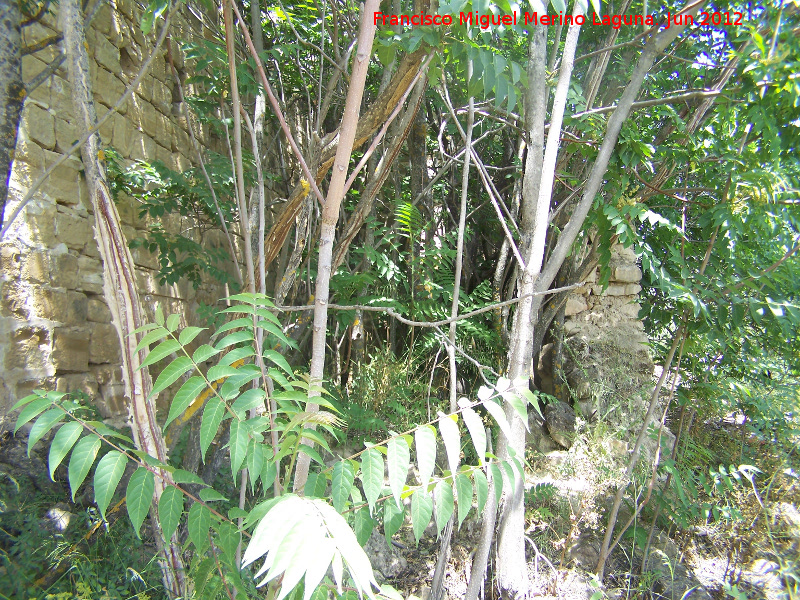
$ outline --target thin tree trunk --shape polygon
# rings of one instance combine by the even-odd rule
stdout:
[[[120,220],[99,161],[100,139],[96,134],[89,137],[81,149],[85,175],[96,218],[96,236],[104,266],[104,294],[120,337],[123,366],[123,376],[133,436],[136,447],[163,462],[167,462],[167,450],[155,415],[155,401],[149,397],[153,386],[147,368],[140,369],[146,350],[135,352],[142,335],[132,332],[144,324],[143,313],[135,283],[134,263],[121,228]],[[64,41],[78,133],[84,135],[97,121],[89,77],[89,65],[82,17],[78,0],[63,0],[60,4]],[[165,588],[172,597],[186,596],[186,576],[179,542],[175,534],[170,541],[164,539],[154,508],[164,490],[172,481],[169,473],[163,470],[155,482],[154,504],[151,510],[151,521],[159,551],[159,563]]]
[[[333,164],[333,173],[323,209],[316,286],[310,381],[311,386],[321,386],[324,374],[327,326],[327,316],[334,236],[348,171],[348,167],[356,135],[361,103],[376,29],[372,17],[379,7],[379,0],[367,0],[362,9],[356,58],[353,65],[336,154]],[[306,453],[298,457],[295,474],[294,493],[301,493],[307,480],[310,458]],[[306,408],[307,412],[316,412],[319,406],[312,400],[321,394],[310,386],[309,391],[309,402]]]
[[[7,201],[10,178],[20,119],[25,96],[25,89],[22,77],[21,46],[21,12],[18,0],[0,0],[0,40],[4,40],[0,47],[0,178],[0,226],[2,226],[5,206]]]

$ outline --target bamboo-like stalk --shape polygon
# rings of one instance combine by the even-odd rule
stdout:
[[[135,351],[142,334],[132,333],[144,324],[143,313],[136,286],[134,263],[121,226],[119,215],[110,193],[100,161],[100,140],[97,134],[88,136],[81,149],[85,176],[96,219],[96,236],[104,268],[104,295],[120,338],[123,367],[122,372],[134,441],[138,448],[163,462],[167,461],[166,446],[156,419],[155,402],[149,398],[152,388],[152,382],[147,368],[139,368],[147,350]],[[65,49],[78,131],[82,136],[91,130],[97,121],[90,82],[88,76],[90,71],[82,18],[78,0],[64,0],[60,5]],[[154,505],[151,509],[151,520],[159,553],[159,563],[165,588],[172,597],[186,596],[186,576],[179,541],[175,535],[169,540],[165,540],[155,512],[155,507],[164,490],[171,482],[170,473],[162,471],[155,481]]]

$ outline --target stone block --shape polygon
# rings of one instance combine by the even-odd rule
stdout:
[[[73,291],[64,291],[36,286],[31,290],[33,314],[41,318],[59,322],[66,325],[72,325],[86,322],[88,315],[88,299],[84,294]]]
[[[37,76],[47,67],[46,63],[34,54],[22,57],[22,78],[24,82],[29,82]],[[49,88],[45,83],[38,87],[37,89],[45,90],[47,99],[46,103],[49,108]]]
[[[51,206],[43,207],[35,207],[28,205],[25,216],[28,232],[28,238],[31,242],[47,244],[52,244],[55,236],[55,220],[56,212],[55,208]]]
[[[159,112],[150,104],[148,103],[143,105],[141,114],[142,122],[142,128],[145,134],[151,137],[156,137],[159,132]]]
[[[22,117],[22,124],[23,134],[44,148],[52,150],[55,146],[56,141],[55,132],[55,120],[52,114],[48,111],[28,101],[25,106]]]
[[[98,9],[92,22],[93,27],[102,34],[107,35],[111,32],[114,25],[114,17],[111,8],[108,4],[103,4]]]
[[[172,101],[172,89],[160,80],[156,79],[153,83],[152,103],[163,113],[167,114],[171,111]],[[163,62],[157,59],[153,62],[161,62],[163,68]]]
[[[572,316],[581,313],[589,308],[586,299],[581,295],[571,295],[567,300],[565,311],[565,316]]]
[[[157,144],[156,149],[156,154],[155,158],[166,166],[172,169],[172,153],[168,150]]]
[[[43,390],[50,391],[55,389],[55,377],[34,377],[32,378],[25,378],[18,381],[17,380],[15,398],[23,398],[31,394],[36,390]]]
[[[75,289],[78,283],[79,263],[78,257],[67,252],[56,254],[51,254],[50,260],[52,265],[50,282],[52,286],[62,287],[69,289]]]
[[[88,319],[90,322],[101,323],[110,323],[111,319],[111,314],[109,309],[105,303],[98,298],[90,298],[88,302]]]
[[[113,115],[112,118],[105,120],[102,124],[99,129],[100,138],[101,138],[102,145],[111,145],[113,137],[114,126]]]
[[[93,239],[93,229],[90,219],[66,212],[58,212],[55,216],[55,235],[58,242],[66,244],[68,248],[77,249],[81,249]]]
[[[0,244],[0,270],[5,277],[12,279],[19,277],[21,269],[22,253],[17,245],[10,243]]]
[[[103,270],[101,261],[95,258],[83,255],[79,257],[79,280],[77,289],[86,292],[94,294],[103,294]],[[89,247],[95,247],[94,245]]]
[[[39,371],[47,369],[47,353],[49,349],[50,339],[49,333],[45,328],[26,326],[13,332],[11,336],[11,348],[6,353],[5,366],[6,370],[18,368],[28,371]]]
[[[641,286],[635,283],[630,283],[625,286],[626,291],[626,295],[636,295],[642,290]]]
[[[91,335],[91,341],[89,349],[89,362],[93,364],[116,363],[120,362],[121,358],[121,353],[119,337],[115,325],[109,324],[96,324]]]
[[[60,204],[75,206],[89,202],[88,189],[81,173],[82,165],[78,160],[67,160],[56,168],[43,186],[43,191]],[[46,161],[48,165],[56,161],[59,157],[58,153],[44,151]]]
[[[641,309],[640,303],[632,302],[631,303],[627,303],[620,307],[619,310],[621,314],[628,317],[632,319],[637,319],[639,312]]]
[[[618,262],[636,263],[637,258],[635,253],[632,248],[627,248],[621,244],[615,244],[612,248],[612,259]]]
[[[82,373],[78,374],[70,374],[57,377],[55,386],[57,391],[72,393],[80,393],[85,395],[92,399],[96,398],[98,391],[98,385],[94,376],[90,373]]]
[[[94,53],[94,57],[98,64],[111,73],[118,73],[121,71],[120,58],[120,50],[115,46],[101,33],[95,35]]]
[[[56,152],[65,153],[78,139],[77,131],[73,124],[57,116],[55,123],[56,147]]]
[[[642,272],[638,266],[631,264],[621,264],[623,265],[618,265],[613,268],[612,279],[618,282],[635,283],[640,281],[642,277]]]
[[[39,283],[44,283],[49,281],[51,270],[48,252],[37,250],[28,253],[22,261],[21,274],[23,279]]]
[[[606,296],[621,296],[628,295],[626,291],[626,285],[622,284],[610,284],[605,292]]]
[[[55,328],[54,335],[52,361],[57,372],[84,371],[88,370],[90,335],[88,330],[84,329]]]
[[[113,106],[119,99],[125,91],[125,86],[115,75],[102,68],[98,68],[95,75],[92,80],[94,100],[99,103],[109,108]]]
[[[113,122],[113,127],[112,146],[119,152],[122,157],[128,157],[131,152],[131,145],[133,132],[133,128],[126,118],[116,113],[112,118]]]
[[[96,404],[100,412],[104,418],[112,417],[125,413],[127,405],[125,398],[125,391],[121,376],[121,370],[118,366],[102,365],[92,367],[92,371],[98,384],[99,390],[99,394],[96,400]]]
[[[49,80],[50,88],[50,95],[51,103],[50,107],[56,115],[70,115],[75,114],[72,107],[71,88],[66,78],[55,75]]]
[[[4,316],[11,316],[24,321],[28,319],[30,315],[30,309],[28,305],[29,293],[29,286],[19,281],[5,281],[0,288],[2,291],[2,312]]]

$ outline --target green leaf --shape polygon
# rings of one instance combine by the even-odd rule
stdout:
[[[334,465],[332,476],[332,480],[331,495],[334,508],[340,513],[343,511],[354,483],[355,474],[353,466],[351,462],[347,460],[341,460]]]
[[[361,480],[365,496],[371,511],[373,509],[383,487],[384,471],[384,465],[382,456],[376,449],[371,448],[362,453],[361,470]]]
[[[29,403],[24,407],[18,416],[15,427],[14,432],[15,433],[24,425],[36,417],[53,404],[52,400],[48,397],[44,397]]]
[[[217,491],[212,488],[203,488],[198,494],[201,500],[205,502],[220,501],[227,501],[227,498]]]
[[[383,507],[384,511],[383,515],[384,521],[384,534],[388,543],[391,543],[391,538],[402,526],[404,522],[405,506],[401,504],[400,508],[390,502],[384,502]]]
[[[213,356],[219,353],[220,351],[207,344],[205,344],[198,347],[193,354],[192,358],[195,363],[199,364],[204,362]]]
[[[274,350],[270,349],[265,349],[263,353],[264,357],[269,360],[282,369],[289,375],[294,375],[291,367],[284,357],[278,352]]]
[[[207,384],[204,378],[200,376],[193,376],[184,383],[175,395],[171,404],[169,413],[164,425],[164,430],[174,420],[183,414],[196,399],[201,392],[206,388]]]
[[[233,477],[236,482],[237,475],[245,458],[250,434],[250,430],[246,422],[237,419],[233,419],[230,426],[230,443],[229,441],[231,464]]]
[[[54,480],[54,473],[65,457],[79,438],[83,428],[81,424],[76,422],[68,422],[61,427],[55,435],[50,447],[48,460],[51,480]]]
[[[208,508],[199,502],[194,502],[189,511],[187,523],[189,537],[191,541],[195,546],[198,555],[202,555],[209,545],[208,533],[212,522],[212,514]]]
[[[176,314],[172,314],[167,317],[166,323],[166,327],[169,332],[172,333],[177,330],[180,325],[181,316],[180,312]]]
[[[144,336],[137,345],[135,351],[137,353],[143,349],[147,348],[150,344],[161,340],[169,335],[169,332],[165,329],[155,324],[155,330],[152,331]]]
[[[455,415],[445,415],[440,410],[439,430],[444,443],[450,470],[454,476],[457,471],[460,458],[460,434]]]
[[[404,438],[398,436],[389,440],[388,445],[388,455],[387,459],[389,479],[390,486],[397,506],[401,507],[401,495],[406,483],[410,462],[410,452],[408,444]]]
[[[415,433],[415,445],[419,478],[422,488],[425,492],[434,470],[436,458],[436,436],[434,428],[428,424],[419,428]]]
[[[217,524],[217,530],[218,534],[217,539],[217,544],[231,563],[235,560],[236,550],[239,544],[241,537],[235,525],[224,521]]]
[[[510,436],[510,428],[502,407],[497,403],[487,398],[483,403],[484,408],[488,411],[507,438]]]
[[[74,502],[76,492],[85,479],[95,459],[101,445],[101,441],[98,437],[91,435],[83,438],[76,444],[72,452],[68,468],[68,478]]]
[[[418,490],[412,495],[411,508],[411,513],[413,531],[417,545],[431,518],[433,510],[433,502],[430,496],[423,490]]]
[[[477,511],[478,515],[481,515],[488,498],[488,481],[483,471],[476,469],[472,471],[477,503]]]
[[[181,347],[178,341],[170,339],[171,340],[166,340],[161,343],[154,349],[150,352],[140,366],[140,369],[155,363],[180,350]]]
[[[355,512],[354,519],[354,531],[359,544],[363,547],[368,541],[375,526],[375,522],[370,515],[370,511],[367,507],[363,507]]]
[[[252,331],[248,330],[234,332],[228,335],[214,345],[215,349],[221,350],[230,346],[239,344],[246,341],[252,341],[254,338]]]
[[[248,448],[246,460],[251,487],[251,492],[254,491],[256,483],[260,477],[262,472],[265,458],[264,457],[264,445],[255,441],[255,439],[251,439]]]
[[[226,412],[225,404],[218,398],[212,397],[207,403],[204,409],[200,431],[200,439],[201,455],[204,460],[208,449],[216,436]]]
[[[164,368],[157,378],[150,396],[152,398],[156,394],[162,391],[168,387],[187,372],[194,368],[194,364],[190,358],[186,356],[180,356]]]
[[[139,531],[144,519],[148,513],[152,502],[155,486],[154,474],[143,467],[139,467],[133,474],[129,480],[126,491],[126,503],[127,511],[137,537],[140,537]]]
[[[462,416],[469,432],[479,460],[479,465],[484,464],[487,441],[486,438],[486,433],[481,419],[474,410],[468,407],[463,407]]]
[[[454,505],[453,490],[450,484],[442,480],[435,486],[434,493],[435,513],[437,529],[437,536],[440,535],[446,524],[453,514],[454,510]]]
[[[472,507],[473,493],[473,489],[472,484],[468,476],[463,473],[459,473],[456,477],[455,483],[458,502],[458,525],[460,527]]]
[[[243,417],[245,416],[246,412],[254,408],[263,408],[266,396],[266,392],[260,388],[251,388],[242,393],[234,403],[231,408],[234,412]]]
[[[158,517],[163,531],[164,539],[169,540],[177,528],[183,510],[184,504],[183,492],[172,486],[168,486],[163,492],[159,501],[158,508]]]
[[[197,335],[204,331],[204,328],[190,326],[183,329],[179,335],[179,342],[183,347],[189,344],[195,339]]]
[[[173,481],[178,484],[190,484],[208,486],[203,479],[194,473],[181,469],[176,469],[171,474]]]
[[[94,481],[95,501],[104,520],[107,508],[111,501],[123,474],[128,461],[127,456],[113,449],[100,459],[95,470]]]
[[[320,498],[324,497],[327,485],[327,478],[319,472],[310,472],[304,488],[304,495],[309,498],[313,497]]]
[[[30,456],[31,449],[41,438],[49,432],[51,428],[63,419],[65,415],[64,411],[59,408],[53,408],[42,414],[36,421],[30,430],[27,447],[27,454]]]

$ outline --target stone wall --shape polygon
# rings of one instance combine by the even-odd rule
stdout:
[[[653,365],[642,322],[638,319],[641,272],[633,251],[617,244],[612,250],[610,281],[606,290],[598,283],[599,267],[590,275],[581,287],[577,288],[568,299],[565,310],[564,333],[565,338],[562,367],[566,381],[564,402],[551,402],[544,409],[546,424],[532,424],[533,445],[544,451],[555,449],[554,440],[562,447],[569,447],[575,427],[575,413],[589,421],[601,418],[619,429],[635,433],[639,430],[631,425],[640,423],[647,405],[646,397],[653,386]],[[555,393],[553,374],[554,347],[552,343],[544,346],[538,361],[537,381],[541,390],[551,395]],[[543,435],[546,429],[549,437]]]
[[[103,269],[94,235],[94,218],[77,154],[56,169],[13,224],[0,246],[0,431],[14,425],[6,416],[14,402],[37,388],[83,391],[94,399],[104,418],[125,413],[121,378],[119,340],[103,296]],[[113,146],[125,160],[159,160],[177,171],[191,167],[193,156],[187,122],[173,93],[173,81],[164,45],[139,89],[99,130],[104,144]],[[23,112],[6,213],[7,219],[36,179],[75,142],[78,136],[72,120],[73,110],[66,70],[63,66],[51,78],[29,95]],[[154,36],[143,37],[139,25],[140,8],[130,0],[113,0],[99,9],[87,34],[94,96],[99,117],[118,100],[154,46]],[[133,253],[142,300],[150,317],[157,303],[167,312],[182,312],[191,318],[199,301],[212,304],[222,295],[211,287],[195,291],[189,285],[159,286],[156,281],[157,257],[139,249]],[[30,81],[58,55],[56,45],[23,59],[23,80]],[[127,239],[137,236],[146,226],[132,200],[118,204]],[[26,45],[59,33],[56,15],[47,15],[42,22],[23,29]],[[186,39],[190,31],[201,31],[188,13],[173,20],[172,40]],[[174,40],[170,49],[177,68],[183,68],[182,55]],[[212,143],[206,130],[192,123],[201,144]],[[187,225],[170,217],[173,228]]]

